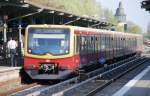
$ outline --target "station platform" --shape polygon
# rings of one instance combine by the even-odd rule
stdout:
[[[149,66],[145,69],[139,74],[131,80],[118,91],[112,95],[115,96],[150,96],[150,66]]]
[[[12,67],[0,66],[0,82],[3,82],[11,80],[17,78],[21,77],[20,76],[19,72],[20,72],[21,67]]]

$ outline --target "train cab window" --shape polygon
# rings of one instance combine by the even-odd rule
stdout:
[[[29,28],[28,31],[28,52],[31,54],[36,54],[41,55],[50,54],[54,55],[67,54],[69,53],[70,45],[69,47],[70,43],[70,29],[64,28]]]

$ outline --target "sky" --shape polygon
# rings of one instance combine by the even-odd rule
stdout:
[[[127,16],[127,21],[131,21],[138,25],[142,28],[143,32],[146,32],[147,30],[148,23],[150,22],[150,12],[146,11],[144,10],[146,9],[141,9],[141,2],[144,0],[96,0],[101,3],[103,9],[104,8],[108,8],[113,11],[114,15],[115,13],[115,12],[118,6],[120,1],[122,1],[122,6],[123,4],[124,11]]]

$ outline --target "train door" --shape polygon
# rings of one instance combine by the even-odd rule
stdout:
[[[128,51],[128,46],[127,45],[128,39],[126,35],[125,47],[125,55],[129,54],[127,53]]]
[[[116,47],[117,55],[117,59],[119,56],[119,37],[117,33],[116,40]]]
[[[100,56],[98,56],[99,50],[98,51],[99,43],[99,35],[95,36],[95,49],[96,61],[98,61],[98,57]]]
[[[111,34],[109,34],[108,40],[108,44],[109,56],[109,60],[111,57],[111,42],[110,44],[111,40]]]
[[[109,53],[109,59],[113,58],[112,57],[112,54],[111,47],[112,49],[111,44],[111,37],[112,39],[111,34],[109,34],[109,40],[108,38],[109,44],[108,43]]]
[[[120,58],[121,54],[121,35],[118,35],[118,55]]]
[[[98,36],[98,54],[97,58],[98,56],[98,61],[99,61],[101,54],[101,44],[102,46],[101,41],[101,32]]]
[[[116,58],[116,50],[115,52],[116,48],[116,39],[114,34],[113,39],[113,57]]]
[[[107,34],[105,34],[105,39],[106,43],[105,41],[106,46],[105,50],[106,54],[106,59],[110,58],[109,57],[109,35]]]
[[[99,60],[102,64],[105,60],[106,62],[106,50],[105,52],[106,45],[105,40],[105,36],[106,35],[102,34],[100,36],[100,55]]]
[[[93,52],[92,53],[94,57],[93,58],[93,63],[96,63],[97,54],[96,45],[96,36],[94,34],[92,37],[92,43],[93,47],[92,45]]]
[[[90,62],[90,52],[91,54],[90,48],[90,44],[91,46],[90,41],[90,37],[91,36],[87,35],[87,62]]]
[[[111,33],[109,40],[109,47],[110,53],[109,51],[110,59],[114,58],[113,57],[113,37]]]
[[[76,57],[75,58],[77,59],[79,66],[77,67],[82,68],[83,66],[83,47],[82,40],[82,36],[78,34],[76,37]]]
[[[123,54],[125,57],[125,53],[126,43],[126,39],[124,34],[123,37]]]
[[[82,35],[80,35],[80,57],[81,63],[84,67],[88,62],[87,57],[87,49],[86,36]]]
[[[88,58],[88,61],[90,64],[94,62],[95,60],[94,46],[94,36],[90,35],[89,37],[88,35],[88,56],[87,54]]]
[[[121,35],[120,40],[120,51],[121,49],[120,53],[122,57],[123,55],[123,35]]]
[[[120,41],[118,33],[117,35],[117,57],[120,57],[120,53],[119,55],[120,49]]]
[[[115,53],[116,59],[118,57],[118,53],[117,49],[118,43],[117,39],[117,35],[116,33],[115,40],[115,51],[116,55]]]

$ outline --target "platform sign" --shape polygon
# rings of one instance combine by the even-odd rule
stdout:
[[[99,60],[100,65],[101,64],[104,64],[106,61],[107,60],[103,57],[102,56]]]

